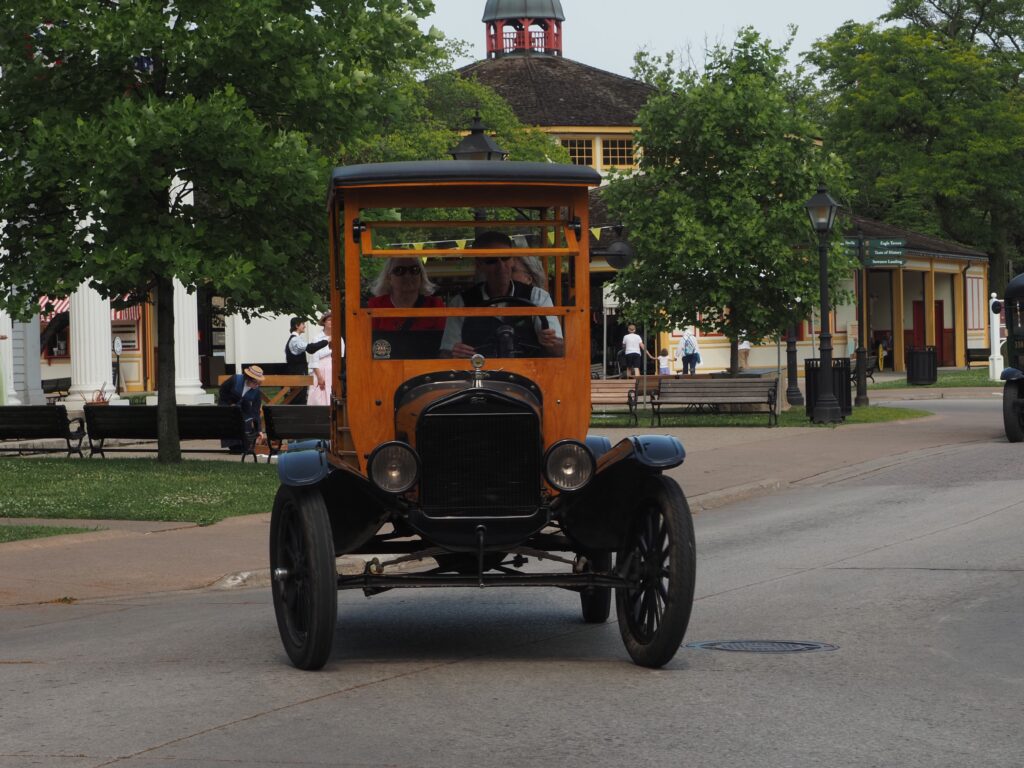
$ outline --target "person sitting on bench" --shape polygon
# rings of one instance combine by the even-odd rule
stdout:
[[[245,422],[246,432],[252,442],[266,437],[261,429],[260,413],[262,405],[260,386],[264,379],[264,374],[261,366],[253,365],[243,369],[243,373],[234,375],[224,381],[219,390],[218,405],[223,406],[239,405]],[[221,446],[229,449],[231,453],[241,453],[244,449],[241,440],[221,440]]]

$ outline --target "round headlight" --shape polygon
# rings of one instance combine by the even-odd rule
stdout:
[[[583,488],[592,478],[595,466],[595,461],[591,452],[583,443],[567,440],[554,444],[548,451],[544,459],[545,476],[551,485],[561,491],[574,491]]]
[[[389,442],[378,446],[370,456],[368,464],[368,473],[373,484],[382,490],[391,493],[402,493],[410,489],[417,482],[419,471],[419,462],[417,454],[410,446],[401,442]]]

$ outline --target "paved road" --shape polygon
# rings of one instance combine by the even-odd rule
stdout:
[[[576,595],[546,590],[395,591],[367,600],[357,593],[342,593],[334,658],[321,673],[301,673],[286,665],[265,589],[214,590],[3,609],[0,631],[0,768],[42,765],[78,768],[230,765],[552,766],[684,765],[691,766],[1021,766],[1024,676],[1020,645],[1024,630],[1024,506],[1020,451],[1002,441],[981,439],[961,446],[918,447],[884,463],[867,461],[807,478],[783,493],[734,504],[697,516],[698,597],[687,641],[767,639],[832,643],[836,651],[780,655],[717,652],[685,647],[664,671],[643,670],[629,663],[614,623],[595,626],[580,624]],[[965,418],[989,418],[998,404],[942,403]]]

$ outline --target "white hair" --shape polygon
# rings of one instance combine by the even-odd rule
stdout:
[[[397,261],[416,261],[421,269],[420,295],[433,295],[437,287],[430,279],[424,262],[414,256],[407,257],[392,257],[387,259],[382,269],[373,282],[370,289],[373,296],[380,296],[390,294],[391,290],[391,283],[390,279],[392,270]]]

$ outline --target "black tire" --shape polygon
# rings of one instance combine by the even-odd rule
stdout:
[[[316,489],[281,486],[276,496],[270,526],[270,559],[273,601],[279,630],[284,647],[293,665],[304,670],[314,670],[322,668],[330,656],[337,618],[337,570],[330,521],[322,495]]]
[[[603,623],[607,621],[610,615],[611,605],[611,587],[587,587],[580,592],[582,616],[585,623]],[[602,553],[591,556],[585,570],[606,573],[610,573],[612,565],[612,558],[611,553]]]
[[[1007,381],[1004,386],[1003,399],[1003,415],[1005,432],[1009,442],[1015,443],[1024,441],[1024,425],[1021,424],[1024,417],[1024,411],[1019,410],[1020,387],[1018,381]]]
[[[695,583],[695,541],[691,515],[683,492],[675,481],[662,475],[652,475],[643,479],[637,490],[637,500],[627,544],[616,556],[617,569],[628,578],[640,580],[636,588],[621,588],[616,591],[616,608],[621,637],[630,656],[637,665],[658,668],[671,660],[680,646],[686,631],[692,607]]]

